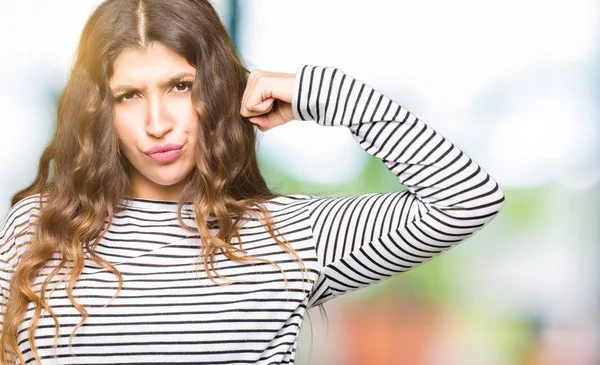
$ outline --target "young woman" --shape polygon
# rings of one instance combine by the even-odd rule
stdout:
[[[503,192],[488,174],[456,146],[391,99],[335,67],[300,64],[294,74],[247,70],[242,64],[216,12],[206,0],[108,0],[97,7],[84,28],[73,68],[59,103],[55,136],[41,156],[38,175],[33,184],[15,195],[0,234],[1,333],[0,363],[81,364],[293,364],[300,326],[308,308],[414,268],[471,236],[497,215],[504,202]],[[408,190],[339,198],[271,192],[258,170],[255,152],[255,128],[266,131],[293,119],[349,129],[364,151],[380,159]]]

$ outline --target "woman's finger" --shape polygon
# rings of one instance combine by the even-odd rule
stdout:
[[[263,100],[271,97],[270,93],[265,95],[264,90],[263,91],[264,86],[259,83],[261,76],[262,70],[254,70],[250,72],[242,100],[240,111],[241,115],[247,117],[257,115],[259,115],[254,108],[255,107],[260,104]]]
[[[252,112],[256,114],[253,115],[259,115],[270,111],[272,108],[274,104],[275,100],[275,98],[268,98],[261,101],[261,102],[256,105],[250,105],[246,107]]]
[[[266,130],[270,129],[269,123],[267,118],[263,116],[259,116],[257,117],[251,117],[249,118],[250,122],[257,126],[258,128],[261,132],[265,132]]]

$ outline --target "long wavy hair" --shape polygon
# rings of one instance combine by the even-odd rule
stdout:
[[[127,173],[130,164],[121,152],[113,123],[113,97],[108,83],[113,73],[113,62],[124,49],[131,47],[145,48],[154,42],[160,42],[186,59],[197,70],[192,89],[192,102],[199,116],[198,137],[195,160],[196,164],[181,193],[178,205],[178,222],[187,229],[198,233],[203,243],[200,256],[209,279],[215,281],[212,272],[224,279],[215,269],[214,258],[219,251],[229,259],[239,261],[263,261],[277,266],[285,277],[283,270],[273,261],[247,255],[240,243],[239,248],[231,244],[232,237],[240,238],[238,231],[245,216],[256,215],[276,242],[297,259],[306,274],[307,270],[302,260],[285,239],[276,234],[272,217],[263,203],[280,195],[271,191],[259,171],[255,149],[255,128],[239,111],[249,72],[240,60],[229,36],[218,15],[208,0],[108,0],[97,6],[84,27],[67,83],[58,103],[55,134],[40,157],[37,176],[31,185],[13,195],[12,205],[29,196],[39,193],[40,210],[30,242],[11,279],[0,343],[0,363],[7,363],[7,356],[25,362],[17,343],[18,326],[32,301],[35,309],[29,328],[29,342],[36,360],[42,362],[34,343],[34,332],[43,309],[50,313],[55,323],[57,339],[59,324],[56,316],[48,304],[46,291],[56,273],[67,273],[63,277],[69,299],[83,317],[71,334],[69,346],[76,331],[87,319],[87,311],[75,298],[72,292],[87,257],[116,275],[119,284],[113,300],[122,288],[123,279],[116,267],[96,254],[95,248],[110,226],[114,216],[122,208],[120,201],[132,192]],[[33,289],[34,280],[58,250],[61,260],[43,280],[40,294]],[[196,227],[186,225],[181,216],[183,204],[193,202]],[[211,233],[212,225],[207,222],[210,216],[219,228],[216,234]]]

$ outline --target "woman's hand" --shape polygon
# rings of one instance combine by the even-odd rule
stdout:
[[[251,122],[256,125],[261,132],[265,131],[293,120],[293,113],[291,104],[295,81],[295,74],[264,71],[260,70],[253,70],[250,73],[246,87],[242,99],[240,113],[243,117],[248,117]]]

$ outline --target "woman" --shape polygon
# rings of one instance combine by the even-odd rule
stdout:
[[[2,303],[1,363],[59,364],[151,364],[278,364],[294,362],[299,330],[307,309],[417,266],[470,237],[498,214],[505,197],[496,182],[461,150],[394,101],[337,68],[300,64],[295,73],[250,72],[243,66],[215,10],[204,0],[108,0],[97,7],[85,26],[70,76],[59,103],[55,136],[41,156],[38,175],[33,184],[15,195],[0,235]],[[266,131],[294,119],[347,128],[365,151],[382,160],[408,190],[339,198],[324,198],[302,194],[282,195],[270,191],[256,166],[254,127]]]

